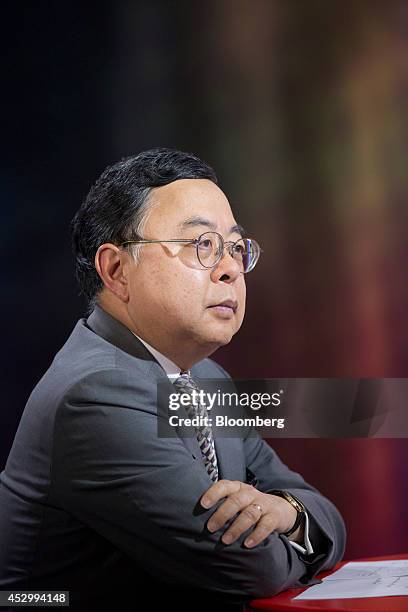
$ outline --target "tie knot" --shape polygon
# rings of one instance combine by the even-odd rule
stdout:
[[[187,392],[193,390],[198,390],[198,387],[191,375],[189,371],[181,371],[179,377],[174,381],[174,385],[176,388],[185,390]]]

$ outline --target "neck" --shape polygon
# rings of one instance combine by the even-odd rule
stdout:
[[[97,304],[109,314],[116,319],[131,331],[155,349],[174,363],[181,370],[189,370],[192,366],[210,355],[219,348],[219,344],[200,346],[191,341],[187,342],[184,337],[176,340],[168,336],[161,335],[160,337],[154,333],[154,329],[147,330],[140,327],[129,315],[127,309],[115,304],[108,300],[104,299],[100,299]]]

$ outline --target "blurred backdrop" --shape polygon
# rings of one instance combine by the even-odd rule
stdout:
[[[395,0],[194,0],[122,0],[94,3],[46,2],[5,4],[3,18],[1,216],[3,357],[0,426],[0,470],[4,465],[27,397],[85,309],[73,277],[68,223],[93,182],[107,164],[152,146],[170,146],[195,152],[213,166],[239,220],[264,248],[263,260],[248,279],[248,305],[245,323],[233,342],[214,356],[234,377],[407,376],[408,370],[407,282],[408,178],[406,164],[408,149],[408,2]],[[406,439],[282,440],[269,441],[289,465],[335,501],[345,517],[349,533],[347,558],[408,551],[406,525],[408,446]]]

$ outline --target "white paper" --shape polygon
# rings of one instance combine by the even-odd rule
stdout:
[[[293,599],[304,599],[334,599],[353,598],[395,596],[408,595],[408,560],[389,560],[387,561],[357,562],[349,562],[332,574],[324,578],[322,583],[310,587]]]

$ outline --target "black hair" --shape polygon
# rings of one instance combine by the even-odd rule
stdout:
[[[88,313],[93,309],[98,294],[103,287],[103,283],[96,270],[94,263],[95,254],[100,245],[107,242],[118,244],[127,240],[135,239],[148,205],[147,198],[153,188],[163,186],[180,179],[208,179],[217,184],[217,178],[213,169],[194,154],[168,148],[154,148],[123,159],[112,165],[107,167],[91,188],[86,198],[72,220],[70,226],[73,250],[75,258],[75,274],[80,287],[80,293],[84,294],[88,301]]]

